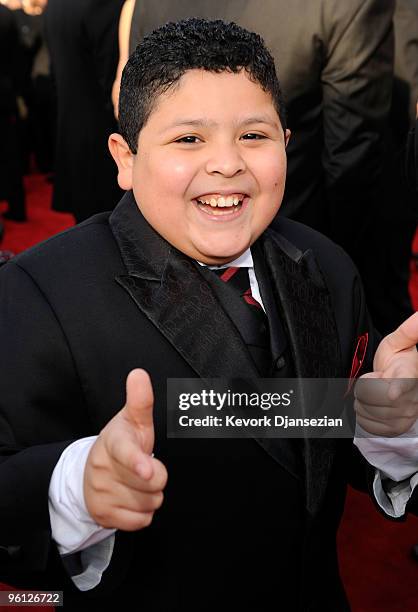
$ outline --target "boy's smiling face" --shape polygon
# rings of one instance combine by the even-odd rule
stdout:
[[[196,260],[209,264],[225,263],[238,257],[257,239],[277,213],[283,197],[286,169],[285,136],[270,94],[249,79],[245,71],[214,73],[203,70],[189,70],[174,87],[159,97],[147,121],[139,134],[137,155],[130,153],[122,138],[116,135],[112,136],[110,146],[119,168],[119,183],[125,189],[132,189],[141,212],[156,231],[179,250]]]

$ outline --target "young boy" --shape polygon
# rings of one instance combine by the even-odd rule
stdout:
[[[368,472],[350,440],[171,439],[165,433],[168,378],[345,377],[371,371],[377,341],[366,312],[360,281],[348,257],[326,238],[296,223],[281,219],[268,229],[279,208],[285,184],[287,131],[281,94],[272,59],[259,37],[234,25],[195,19],[163,26],[143,41],[124,70],[120,100],[120,135],[112,135],[109,146],[118,166],[120,186],[128,191],[112,215],[102,213],[14,259],[0,271],[2,351],[6,358],[1,370],[0,540],[4,551],[1,580],[24,588],[64,590],[64,609],[101,609],[106,605],[133,606],[145,611],[234,610],[349,610],[338,572],[335,538],[349,477]],[[408,430],[415,422],[418,407],[406,385],[379,398],[357,396],[359,421],[367,431],[392,435]],[[381,344],[374,365],[378,376],[416,377],[418,369],[415,347],[416,320],[410,320]],[[250,337],[238,314],[253,322],[253,311],[242,311],[240,298],[209,268],[226,267],[228,277],[241,266],[248,269],[247,301],[259,303],[266,314],[262,342]],[[381,504],[391,505],[389,491],[381,491]],[[408,510],[418,506],[415,493],[409,500]]]

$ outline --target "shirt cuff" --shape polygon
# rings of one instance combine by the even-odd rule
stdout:
[[[88,513],[85,503],[83,489],[84,470],[89,452],[97,437],[92,436],[78,440],[67,447],[62,454],[52,474],[49,489],[49,510],[52,534],[52,538],[56,543],[60,554],[64,555],[85,549],[107,538],[114,533],[116,529],[106,529],[97,524]]]
[[[418,419],[413,426],[405,433],[395,437],[385,437],[377,436],[367,432],[357,424],[356,427],[356,434],[353,442],[367,461],[381,472],[384,478],[388,478],[393,481],[400,482],[410,477],[418,471]]]
[[[415,488],[418,484],[418,473],[414,474],[410,479],[402,482],[382,481],[382,474],[376,469],[373,485],[373,491],[377,502],[387,515],[393,518],[397,518],[402,517],[405,513],[406,506]]]
[[[103,573],[109,566],[113,552],[116,535],[112,534],[105,539],[77,553],[63,557],[63,562],[66,566],[68,559],[74,556],[79,556],[78,563],[81,567],[81,572],[75,575],[71,575],[72,580],[80,591],[86,591],[92,589],[100,583]]]

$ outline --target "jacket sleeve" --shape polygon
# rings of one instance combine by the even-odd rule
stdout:
[[[34,281],[18,264],[10,262],[0,270],[0,343],[2,355],[0,376],[0,580],[36,571],[43,572],[46,568],[50,554],[57,555],[55,546],[51,547],[51,536],[48,506],[48,491],[51,475],[62,452],[71,442],[90,433],[80,382],[64,332],[51,307]]]
[[[358,244],[369,220],[373,218],[373,205],[377,204],[383,153],[383,133],[391,102],[393,71],[393,24],[394,0],[356,0],[352,2],[335,1],[323,3],[324,38],[322,80],[324,141],[322,162],[325,174],[327,198],[332,230],[330,237],[353,255],[352,245]]]

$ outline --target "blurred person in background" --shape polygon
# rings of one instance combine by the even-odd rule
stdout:
[[[44,10],[47,4],[48,0],[22,0],[22,6],[24,10],[27,14],[34,15],[40,15]]]
[[[39,45],[33,61],[31,73],[31,81],[32,87],[31,94],[31,101],[29,109],[30,117],[30,132],[32,136],[32,144],[35,156],[36,165],[39,171],[43,173],[50,173],[54,168],[54,163],[56,112],[56,101],[54,85],[50,69],[50,59],[48,50],[42,28],[39,37]]]
[[[418,100],[416,106],[416,115],[415,124],[408,134],[406,152],[406,175],[409,188],[414,197],[415,211],[416,218],[418,219],[418,144]]]
[[[381,252],[383,245],[373,243],[376,219],[382,215],[382,202],[387,198],[384,194],[383,171],[385,160],[385,139],[392,96],[394,51],[393,20],[396,0],[351,0],[345,3],[338,0],[292,0],[237,0],[231,1],[181,0],[139,1],[127,0],[120,25],[121,55],[112,98],[117,103],[118,80],[127,57],[146,34],[165,22],[192,16],[230,20],[261,34],[275,58],[287,103],[289,126],[293,133],[288,148],[288,179],[281,214],[311,226],[328,236],[346,250],[357,264],[364,282],[369,307],[376,326],[383,332],[390,331],[412,312],[405,284],[402,297],[397,295],[403,280],[396,265],[382,270]],[[385,224],[384,237],[389,232],[398,206],[396,199],[381,224]],[[404,240],[408,247],[409,233]],[[385,272],[385,283],[380,279]],[[131,28],[126,26],[131,19]]]
[[[13,12],[4,5],[0,5],[0,131],[1,135],[0,142],[0,199],[6,200],[9,206],[8,210],[3,216],[10,220],[21,222],[26,221],[25,195],[23,181],[23,172],[20,153],[18,125],[19,117],[17,98],[20,87],[19,76],[19,65],[20,51],[17,23]]]
[[[417,194],[409,189],[405,169],[405,145],[409,132],[415,123],[416,103],[418,96],[418,0],[396,0],[394,19],[395,51],[393,93],[388,125],[385,135],[384,184],[383,194],[375,221],[375,230],[371,238],[375,254],[375,276],[370,275],[370,285],[375,295],[379,296],[384,295],[376,324],[382,332],[387,333],[413,312],[409,290],[410,267],[412,246],[417,224],[416,203]]]
[[[5,6],[11,10],[15,10],[23,8],[22,7],[22,0],[0,0],[0,4],[4,6]]]
[[[11,10],[17,10],[22,9],[26,14],[31,15],[41,15],[44,9],[47,4],[48,0],[0,0],[0,4],[5,6]]]
[[[118,186],[116,169],[107,147],[107,138],[116,128],[111,98],[111,92],[118,59],[118,22],[123,0],[55,0],[47,5],[45,12],[46,32],[57,93],[57,141],[53,204],[54,210],[71,212],[78,223],[95,213],[112,209],[122,193]]]
[[[131,49],[134,43],[131,44],[130,39],[130,35],[133,12],[135,8],[135,0],[125,0],[120,14],[118,40],[119,42],[119,57],[116,74],[116,77],[112,87],[112,102],[113,104],[115,117],[118,118],[119,93],[120,89],[122,73],[125,65],[134,49]]]
[[[15,15],[18,27],[21,52],[21,59],[19,67],[21,86],[20,95],[18,99],[20,114],[19,128],[21,136],[22,160],[24,173],[29,173],[34,161],[36,170],[43,173],[51,172],[53,165],[53,153],[55,146],[54,128],[55,124],[55,97],[50,70],[50,61],[43,31],[43,21],[42,8],[47,2],[31,2],[27,1],[16,5]]]

